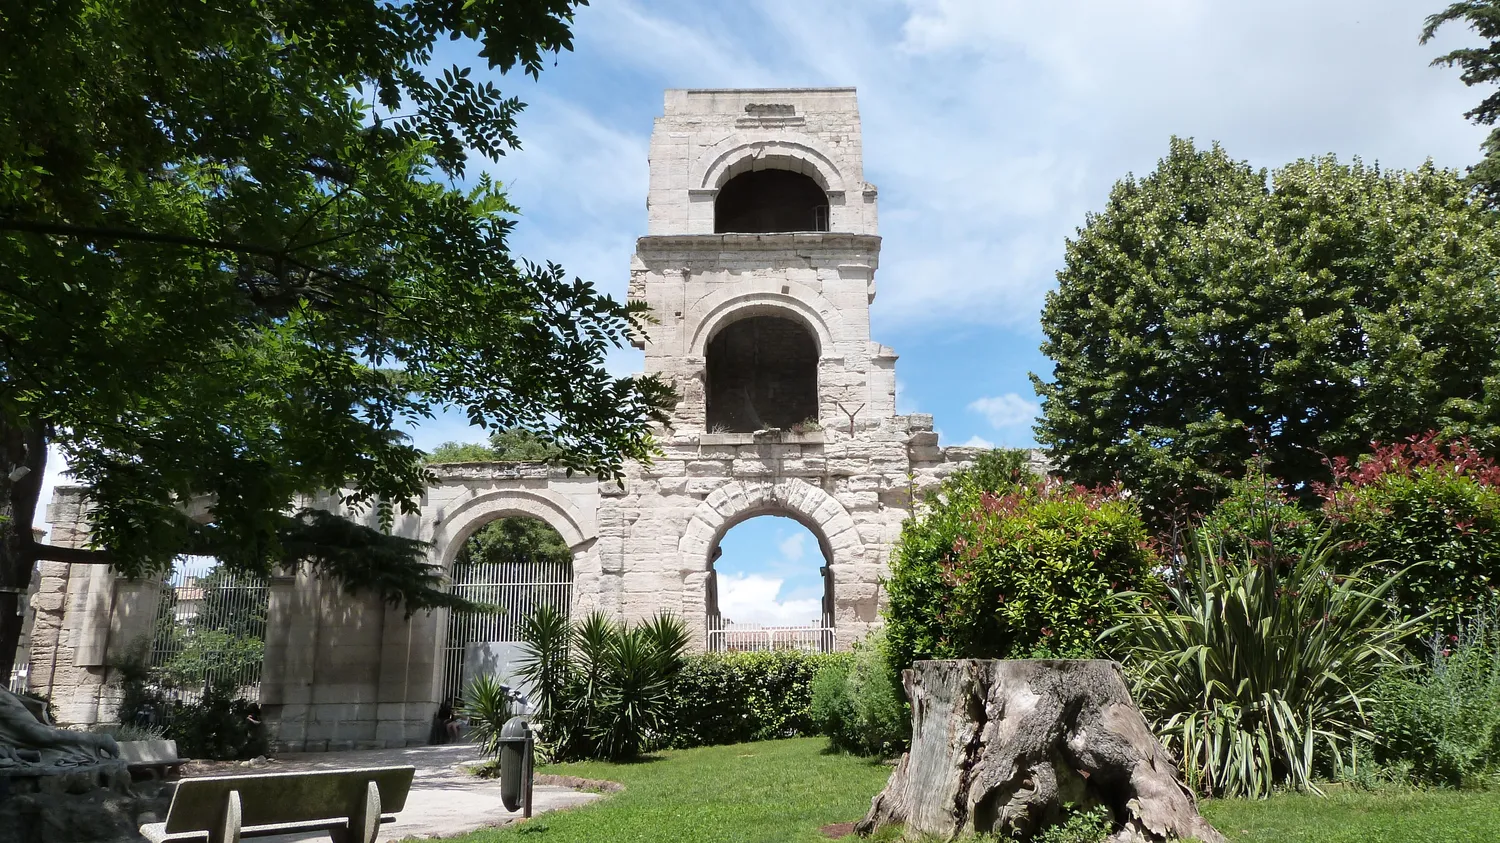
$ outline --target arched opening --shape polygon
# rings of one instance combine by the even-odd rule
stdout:
[[[542,606],[554,607],[566,617],[570,611],[573,574],[571,549],[556,529],[540,519],[524,516],[507,516],[492,520],[477,529],[466,539],[455,556],[450,575],[452,592],[475,602],[497,606],[501,611],[490,613],[450,611],[445,648],[442,700],[459,701],[466,684],[479,674],[495,674],[506,682],[519,651],[525,621]]]
[[[815,180],[804,174],[782,169],[764,169],[746,172],[732,178],[721,187],[715,199],[715,233],[760,233],[829,231],[829,206],[827,193]]]
[[[782,515],[769,514],[749,518],[728,529],[711,552],[706,598],[708,626],[707,641],[710,651],[795,649],[826,652],[834,650],[834,580],[827,544],[798,520]]]
[[[762,315],[738,320],[723,328],[709,342],[706,349],[706,418],[709,431],[728,432],[749,432],[771,428],[789,429],[818,419],[817,369],[819,353],[814,335],[800,322],[785,317]]]

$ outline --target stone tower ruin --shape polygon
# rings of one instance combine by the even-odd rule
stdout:
[[[656,323],[638,340],[647,370],[673,383],[680,397],[670,427],[657,431],[662,454],[649,465],[628,465],[624,485],[565,474],[542,464],[472,463],[438,466],[417,514],[397,519],[399,533],[431,542],[432,563],[452,575],[459,550],[474,532],[496,518],[521,515],[541,519],[558,531],[572,551],[572,569],[543,584],[575,618],[595,609],[629,621],[667,610],[686,620],[700,648],[725,648],[713,566],[722,536],[737,523],[765,513],[791,517],[809,528],[820,544],[826,596],[811,647],[846,649],[879,623],[880,582],[914,498],[975,456],[973,449],[939,447],[930,416],[895,411],[895,352],[871,339],[869,318],[880,251],[876,188],[865,180],[860,119],[854,89],[669,90],[650,139],[647,231],[630,262],[629,297],[650,304]],[[444,611],[406,615],[372,597],[352,597],[300,570],[265,582],[265,659],[254,690],[281,749],[331,749],[424,743],[441,700],[490,653],[514,645],[514,629],[473,633]],[[184,603],[183,585],[126,581],[107,569],[45,564],[33,606],[29,686],[52,696],[60,721],[84,724],[117,718],[119,660],[161,624],[165,602]],[[60,488],[49,510],[56,542],[81,544],[87,541],[86,507],[77,489]],[[308,504],[340,509],[335,495]]]

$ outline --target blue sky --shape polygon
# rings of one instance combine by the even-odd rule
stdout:
[[[561,54],[536,82],[516,75],[497,84],[529,104],[517,126],[525,148],[496,163],[475,161],[503,183],[523,214],[511,245],[522,257],[555,262],[623,297],[635,238],[644,233],[648,137],[666,87],[856,86],[863,120],[866,179],[880,187],[882,254],[871,326],[876,340],[898,351],[898,409],[934,414],[945,444],[1029,445],[1036,404],[1028,373],[1050,371],[1040,352],[1039,309],[1063,257],[1064,242],[1126,172],[1149,173],[1173,134],[1222,143],[1230,154],[1262,167],[1329,152],[1405,169],[1430,159],[1457,168],[1475,161],[1484,132],[1461,117],[1484,94],[1463,87],[1455,70],[1427,66],[1434,56],[1473,37],[1454,29],[1425,47],[1416,43],[1424,16],[1446,4],[1441,0],[1266,0],[1228,4],[1219,0],[763,0],[759,2],[599,0],[576,16],[574,53]],[[780,617],[816,584],[817,550],[809,534],[799,557],[788,537],[803,529],[781,519],[754,519],[731,532],[720,568],[780,581],[768,617]],[[457,414],[447,414],[413,432],[419,446],[483,438]],[[639,352],[613,354],[610,367],[623,374],[639,369]],[[456,49],[438,62],[469,61]]]

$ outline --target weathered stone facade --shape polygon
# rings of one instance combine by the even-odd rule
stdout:
[[[753,515],[792,516],[814,532],[832,576],[832,618],[838,647],[848,647],[878,622],[881,575],[915,496],[973,457],[973,449],[941,449],[929,415],[898,415],[895,408],[895,352],[871,340],[869,314],[880,250],[876,188],[864,181],[860,123],[853,89],[669,91],[651,141],[647,236],[640,238],[630,271],[629,296],[651,305],[657,322],[640,342],[647,370],[673,382],[680,396],[671,428],[660,431],[661,456],[648,465],[630,465],[623,486],[575,477],[534,465],[465,464],[441,467],[417,514],[398,519],[398,532],[432,542],[433,562],[447,569],[467,537],[492,519],[513,515],[538,517],[557,529],[573,550],[573,613],[598,608],[626,620],[675,611],[705,640],[716,546],[727,530]],[[446,619],[441,612],[414,615],[345,593],[302,572],[272,581],[261,702],[281,747],[314,749],[424,743],[439,699]],[[32,688],[52,694],[64,722],[89,723],[112,716],[107,665],[149,629],[158,590],[116,578],[109,570],[44,565],[35,604]],[[754,181],[737,182],[737,220],[807,220],[803,231],[730,231],[714,214],[721,190],[735,178],[768,170],[800,174],[817,185],[810,191],[778,183],[763,209],[755,207]],[[87,534],[78,490],[59,489],[49,513],[57,542],[81,543]],[[804,402],[813,417],[776,428],[713,429],[711,417],[735,426],[787,413],[782,401]],[[733,324],[766,319],[735,339],[734,360],[711,361],[715,338]],[[778,371],[758,371],[757,359]]]

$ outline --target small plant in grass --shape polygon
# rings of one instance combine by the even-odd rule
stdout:
[[[543,728],[541,751],[554,761],[585,758],[628,759],[639,755],[664,730],[663,716],[669,709],[671,684],[682,666],[689,635],[679,619],[666,614],[629,628],[596,611],[572,626],[553,608],[545,606],[528,618],[522,630],[523,652],[517,673],[533,688],[537,717]]]
[[[1380,762],[1399,769],[1414,783],[1461,787],[1481,787],[1494,784],[1500,771],[1500,624],[1500,604],[1491,604],[1451,634],[1437,634],[1428,640],[1429,654],[1427,662],[1388,672],[1377,686],[1373,722]]]
[[[1169,749],[1177,755],[1190,786],[1204,794],[1262,797],[1278,787],[1315,789],[1314,776],[1347,767],[1354,742],[1374,739],[1366,723],[1379,677],[1396,662],[1420,619],[1391,619],[1387,599],[1400,573],[1372,580],[1369,567],[1341,574],[1330,567],[1328,543],[1320,540],[1289,560],[1272,545],[1233,552],[1208,532],[1203,530],[1178,580],[1167,588],[1166,598],[1140,596],[1140,611],[1109,632],[1124,648],[1127,664],[1136,676],[1136,697]]]
[[[910,716],[909,709],[894,681],[895,672],[890,667],[886,638],[882,629],[856,645],[852,661],[831,663],[823,668],[813,680],[811,714],[819,729],[837,749],[865,756],[890,757],[902,752],[910,739]]]
[[[1112,828],[1112,822],[1108,807],[1097,805],[1090,808],[1071,806],[1062,820],[1042,830],[1031,840],[1035,843],[1104,843]]]

